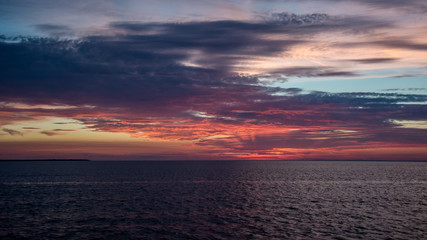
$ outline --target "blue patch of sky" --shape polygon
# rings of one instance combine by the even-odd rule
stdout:
[[[380,69],[363,71],[357,72],[361,76],[351,77],[287,77],[287,82],[273,82],[272,86],[276,86],[286,88],[300,88],[307,92],[316,91],[320,91],[336,93],[341,92],[396,92],[410,94],[427,94],[427,75],[426,68],[398,68],[396,69]]]

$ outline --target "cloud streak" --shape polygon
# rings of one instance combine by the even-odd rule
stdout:
[[[2,129],[2,130],[12,136],[17,136],[15,135],[23,136],[23,133],[19,131],[11,129],[5,128]]]
[[[387,63],[394,62],[398,60],[398,58],[367,58],[365,59],[353,59],[348,61],[350,61],[358,63],[367,64],[383,63]]]

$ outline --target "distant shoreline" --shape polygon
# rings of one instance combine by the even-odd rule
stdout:
[[[21,162],[32,161],[92,161],[88,159],[3,159],[5,160],[1,159],[0,158],[0,162],[8,162],[17,161]]]

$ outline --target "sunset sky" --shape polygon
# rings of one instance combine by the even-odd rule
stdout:
[[[222,0],[214,1],[186,0],[142,1],[92,0],[34,0],[0,1],[0,159],[85,158],[96,160],[200,160],[250,159],[257,160],[302,159],[427,160],[427,0]]]

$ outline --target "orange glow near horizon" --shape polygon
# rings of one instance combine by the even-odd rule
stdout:
[[[277,160],[332,159],[364,160],[375,159],[392,159],[401,160],[408,156],[412,159],[422,160],[427,151],[422,145],[389,143],[372,141],[361,144],[357,139],[362,138],[367,134],[366,130],[354,128],[350,129],[340,125],[318,126],[286,126],[270,123],[252,123],[248,121],[244,123],[234,124],[232,119],[228,122],[222,122],[212,116],[207,116],[201,120],[175,120],[165,119],[130,121],[111,120],[107,125],[97,125],[90,121],[85,123],[74,119],[62,118],[40,118],[39,120],[19,121],[13,124],[2,126],[6,129],[20,129],[21,135],[4,134],[0,139],[1,158],[9,158],[25,156],[33,156],[37,158],[54,158],[56,154],[72,158],[113,159],[124,159],[135,160],[154,159],[156,155],[161,159],[194,159]],[[308,111],[286,111],[275,109],[259,112],[266,115],[278,114],[303,114]],[[255,111],[238,111],[236,112],[259,113]],[[90,116],[95,120],[101,116]],[[318,142],[325,142],[323,147]],[[307,143],[300,145],[299,141]]]

